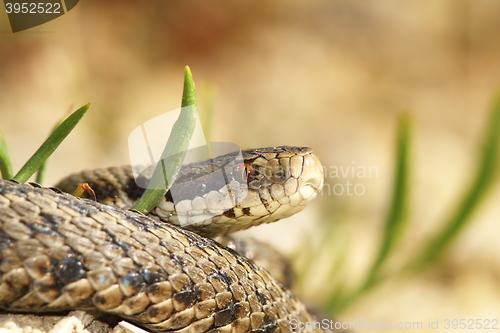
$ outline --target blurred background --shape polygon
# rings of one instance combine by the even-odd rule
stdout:
[[[347,265],[341,277],[325,277],[324,270],[298,286],[298,292],[308,303],[320,305],[326,302],[324,290],[345,283],[346,288],[358,282],[370,263],[380,240],[380,229],[388,210],[393,176],[398,120],[404,111],[412,115],[410,210],[407,236],[397,255],[395,267],[431,236],[457,204],[457,200],[470,183],[482,143],[493,96],[500,82],[500,1],[480,0],[392,1],[388,0],[246,1],[106,1],[86,0],[62,17],[36,28],[12,34],[5,14],[0,14],[0,129],[6,136],[16,171],[45,139],[52,126],[69,111],[91,102],[88,113],[50,160],[46,184],[53,184],[69,172],[128,163],[127,136],[143,122],[180,106],[184,65],[190,65],[197,86],[200,116],[213,141],[231,141],[243,148],[283,145],[300,145],[313,147],[325,166],[328,187],[310,207],[292,219],[254,230],[290,254],[306,244],[314,244],[326,221],[341,223]],[[423,329],[405,329],[411,332],[427,331],[428,320],[437,321],[444,332],[444,319],[497,319],[500,312],[500,226],[500,188],[497,183],[440,265],[430,271],[405,279],[390,279],[334,316],[340,321],[363,319],[374,322],[423,322]],[[322,247],[323,266],[328,266],[330,256],[340,246]],[[375,332],[360,326],[359,332]]]

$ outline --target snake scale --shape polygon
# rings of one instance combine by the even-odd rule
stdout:
[[[95,309],[120,316],[156,332],[294,332],[292,322],[312,322],[312,318],[303,304],[288,290],[265,270],[239,254],[213,240],[174,225],[189,220],[187,228],[209,236],[223,235],[256,224],[272,222],[296,213],[316,196],[323,184],[323,173],[320,161],[310,148],[285,146],[242,151],[244,164],[232,166],[235,174],[241,173],[247,185],[247,195],[238,197],[239,185],[232,182],[220,189],[208,186],[191,193],[185,199],[171,203],[168,193],[149,217],[125,209],[138,197],[137,189],[130,191],[131,170],[114,168],[87,173],[74,174],[58,186],[65,187],[82,181],[93,182],[97,196],[114,206],[72,196],[54,188],[43,188],[35,184],[21,184],[0,179],[0,308],[11,312],[48,312],[75,309]],[[189,177],[193,170],[192,166],[183,170],[179,178]],[[226,202],[228,193],[234,199],[231,206]],[[205,171],[198,165],[195,172],[198,176]],[[130,183],[121,189],[115,182]]]

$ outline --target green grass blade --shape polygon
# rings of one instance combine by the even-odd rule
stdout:
[[[400,120],[397,146],[396,169],[392,198],[388,215],[385,224],[383,239],[377,256],[368,274],[362,289],[369,288],[376,282],[382,266],[397,243],[400,239],[407,224],[408,198],[409,166],[409,147],[411,135],[410,120],[407,115],[403,115]]]
[[[206,83],[204,86],[205,87],[204,92],[202,96],[200,96],[201,106],[200,115],[202,127],[205,135],[205,139],[207,143],[211,142],[213,138],[212,132],[213,128],[213,120],[215,115],[215,111],[214,107],[215,103],[216,91],[215,87],[211,84]],[[207,147],[210,148],[210,145]]]
[[[14,177],[14,179],[20,182],[26,182],[41,166],[67,136],[82,118],[90,106],[90,104],[86,104],[69,116],[47,139]]]
[[[12,165],[10,159],[6,142],[5,137],[3,133],[0,133],[0,172],[2,176],[3,179],[11,179],[13,176]]]
[[[47,168],[48,160],[48,159],[44,161],[37,171],[36,174],[35,182],[41,185],[42,185],[44,181]]]
[[[344,299],[336,299],[327,304],[327,309],[338,313],[345,309],[363,294],[375,286],[382,279],[381,268],[402,236],[404,230],[407,224],[408,198],[409,168],[409,147],[411,136],[411,126],[409,116],[405,114],[400,118],[397,143],[396,169],[391,202],[384,229],[380,247],[373,263],[361,285],[352,292],[347,294]]]
[[[460,201],[457,210],[453,212],[439,233],[429,242],[411,265],[414,271],[418,271],[433,263],[439,258],[470,220],[472,214],[491,186],[494,182],[499,170],[498,166],[500,158],[500,93],[497,93],[493,105],[488,128],[474,179],[468,190]]]
[[[216,91],[213,85],[206,82],[204,86],[203,94],[200,99],[202,105],[200,117],[201,125],[203,129],[205,140],[207,144],[208,156],[213,159],[213,154],[210,143],[213,139],[212,134],[214,114],[215,114],[214,103]]]
[[[194,105],[196,106],[197,104],[196,90],[191,70],[190,70],[189,66],[185,66],[185,73],[184,80],[183,93],[181,103],[181,107],[186,107]]]
[[[191,71],[187,65],[185,68],[184,87],[182,99],[182,109],[179,117],[172,128],[172,132],[168,140],[160,161],[156,167],[148,187],[139,200],[132,208],[137,211],[146,214],[152,210],[166,193],[172,184],[168,184],[166,174],[171,179],[175,179],[181,167],[195,128],[197,115],[196,100],[196,92]]]
[[[43,184],[47,168],[48,160],[48,159],[44,161],[37,171],[36,176],[35,182],[39,184]],[[55,131],[63,122],[66,118],[66,117],[58,121],[54,127],[51,131],[50,135],[52,135]]]

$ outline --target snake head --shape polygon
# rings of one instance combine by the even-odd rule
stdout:
[[[246,150],[225,154],[207,161],[190,164],[183,167],[171,189],[151,212],[162,220],[178,225],[208,237],[223,235],[264,223],[270,223],[290,216],[304,209],[307,204],[313,200],[322,189],[324,178],[323,166],[311,148],[303,147],[281,146]],[[71,175],[56,186],[71,193],[78,183],[89,183],[95,192],[98,200],[127,210],[142,195],[144,188],[139,186],[133,177],[132,168],[128,166],[123,168],[112,168],[87,171]],[[146,186],[149,179],[146,174],[143,179]]]
[[[193,197],[181,200],[174,204],[165,201],[155,212],[158,216],[168,218],[169,222],[179,225],[208,237],[223,235],[264,223],[270,223],[290,216],[304,209],[307,204],[313,200],[322,189],[324,178],[323,168],[316,154],[309,147],[298,147],[283,146],[277,147],[242,150],[243,161],[230,167],[235,177],[224,186],[215,187],[211,183],[210,190]]]

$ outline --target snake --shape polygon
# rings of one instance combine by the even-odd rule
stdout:
[[[11,312],[48,313],[75,309],[100,311],[122,317],[155,332],[208,332],[212,333],[239,332],[321,332],[319,328],[296,324],[313,322],[314,318],[303,303],[287,288],[266,270],[244,256],[212,239],[217,236],[227,235],[254,225],[273,222],[290,216],[300,211],[317,196],[323,186],[323,170],[319,158],[309,147],[280,146],[241,151],[243,160],[237,161],[232,153],[213,159],[208,163],[196,163],[183,167],[174,184],[181,183],[175,201],[170,190],[148,216],[129,209],[145,189],[138,185],[130,166],[81,172],[69,176],[54,187],[42,187],[35,183],[22,184],[11,180],[0,180],[0,309]],[[75,184],[86,182],[94,189],[97,200],[78,198],[62,191],[73,191]],[[222,185],[210,178],[218,170],[225,170],[229,176]]]

